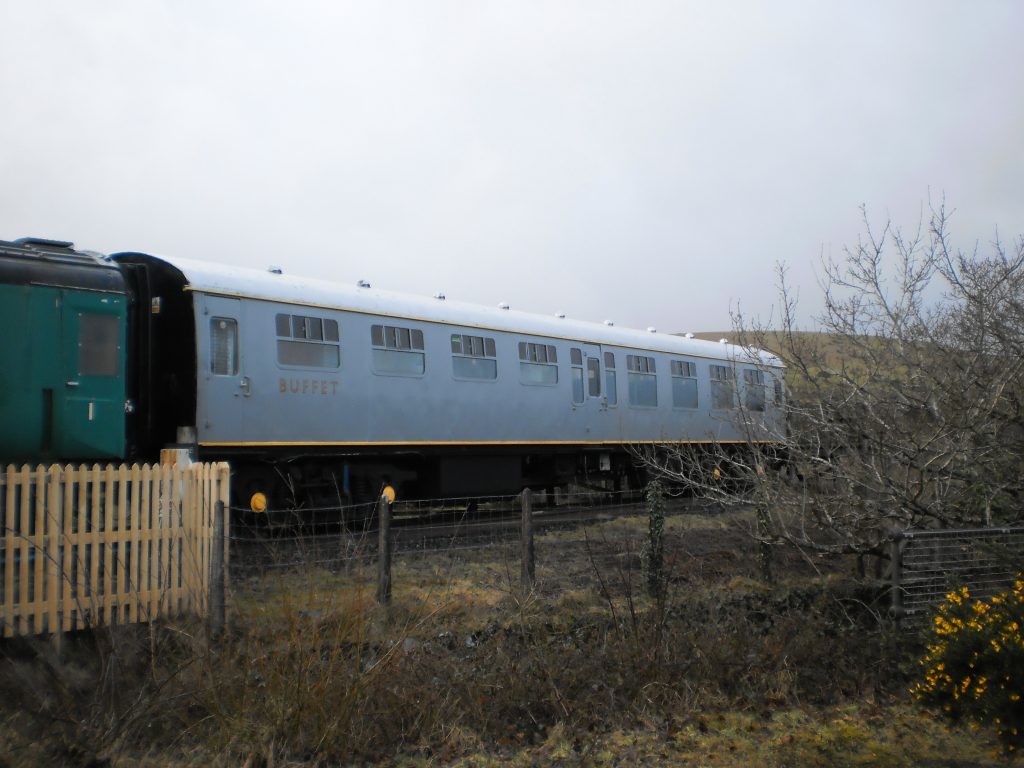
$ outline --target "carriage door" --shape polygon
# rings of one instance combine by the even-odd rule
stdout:
[[[53,417],[47,430],[55,456],[120,458],[124,456],[126,399],[125,373],[127,297],[121,295],[79,291],[61,290],[59,299],[61,324],[60,380],[52,390],[44,390],[44,395],[52,400],[43,406]]]
[[[570,361],[573,409],[585,413],[585,433],[597,437],[599,423],[598,414],[607,409],[607,402],[604,397],[600,347],[593,345],[582,344],[570,347]]]
[[[203,303],[197,319],[198,350],[197,374],[200,384],[198,395],[198,411],[199,415],[198,434],[201,443],[241,442],[244,403],[251,393],[250,382],[245,373],[240,343],[245,330],[242,326],[241,302],[237,299],[197,294],[196,300]]]

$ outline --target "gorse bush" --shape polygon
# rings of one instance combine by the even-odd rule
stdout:
[[[1005,753],[1013,755],[1024,745],[1024,579],[1019,575],[1012,587],[988,600],[971,598],[967,586],[951,592],[937,610],[931,631],[932,637],[921,663],[924,671],[923,677],[910,691],[920,702],[939,709],[954,722],[964,720],[982,726],[994,726]]]

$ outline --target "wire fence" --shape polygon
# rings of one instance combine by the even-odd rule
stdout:
[[[383,499],[375,513],[345,525],[323,526],[316,530],[257,527],[232,520],[227,600],[233,617],[287,617],[291,609],[304,618],[332,612],[357,617],[375,598],[378,605],[398,604],[398,612],[413,610],[440,595],[457,603],[467,594],[500,595],[554,596],[574,602],[584,594],[596,594],[609,601],[631,601],[650,587],[643,553],[651,535],[648,510],[641,493],[579,493],[546,494],[419,500],[389,505]],[[666,591],[683,590],[727,576],[754,577],[754,558],[746,556],[753,546],[744,512],[690,498],[668,497],[664,505],[664,527]],[[709,525],[703,518],[723,516]]]
[[[1024,567],[1024,527],[957,530],[906,531],[893,538],[893,560],[892,610],[895,617],[906,622],[910,626],[918,626],[952,589],[967,585],[973,598],[989,598],[1009,587]]]
[[[245,509],[232,509],[231,564],[233,579],[262,571],[313,566],[337,571],[376,558],[378,550],[376,505],[360,505],[280,510],[270,516],[257,517]],[[394,502],[391,509],[390,536],[392,555],[397,558],[436,553],[452,553],[515,544],[520,538],[522,496],[512,495],[419,499]],[[574,492],[532,493],[532,524],[538,534],[646,513],[641,491],[601,491],[582,489]],[[669,499],[667,515],[717,512],[717,507],[691,499]]]
[[[919,628],[933,609],[954,587],[969,586],[973,597],[988,598],[1009,586],[1024,566],[1024,527],[962,530],[905,531],[894,538],[891,595],[892,615],[907,628]],[[259,518],[244,510],[235,510],[231,536],[231,570],[233,582],[260,573],[313,567],[338,572],[372,564],[380,553],[376,505],[280,510],[275,515]],[[388,534],[389,558],[461,553],[503,546],[511,552],[523,539],[522,495],[514,495],[406,500],[392,504]],[[540,547],[540,560],[566,553],[566,547],[586,546],[587,530],[595,524],[647,514],[642,492],[581,489],[570,492],[532,494],[531,526],[538,536],[570,529],[582,530],[576,541],[559,541],[557,552]],[[691,498],[669,498],[666,509],[667,516],[686,514],[714,515],[722,509],[711,503]],[[639,549],[644,542],[624,542],[626,549]]]

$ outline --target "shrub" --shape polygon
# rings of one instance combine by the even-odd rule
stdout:
[[[937,609],[926,654],[921,661],[924,676],[910,691],[921,703],[938,708],[953,721],[965,720],[980,726],[994,726],[1004,751],[1011,756],[1024,744],[1024,577],[1019,575],[1012,587],[988,600],[971,598],[967,586],[951,592]]]
[[[658,598],[665,596],[666,580],[664,557],[665,546],[664,541],[665,507],[664,489],[660,482],[656,479],[647,486],[645,493],[645,500],[648,513],[648,532],[647,539],[641,554],[642,566],[648,594],[653,597]]]

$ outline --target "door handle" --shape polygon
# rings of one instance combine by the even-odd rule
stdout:
[[[75,388],[80,386],[80,381],[70,380],[65,382],[66,386],[71,388]]]
[[[244,397],[249,397],[251,393],[250,381],[248,377],[243,376],[239,383],[239,388],[241,392]]]

